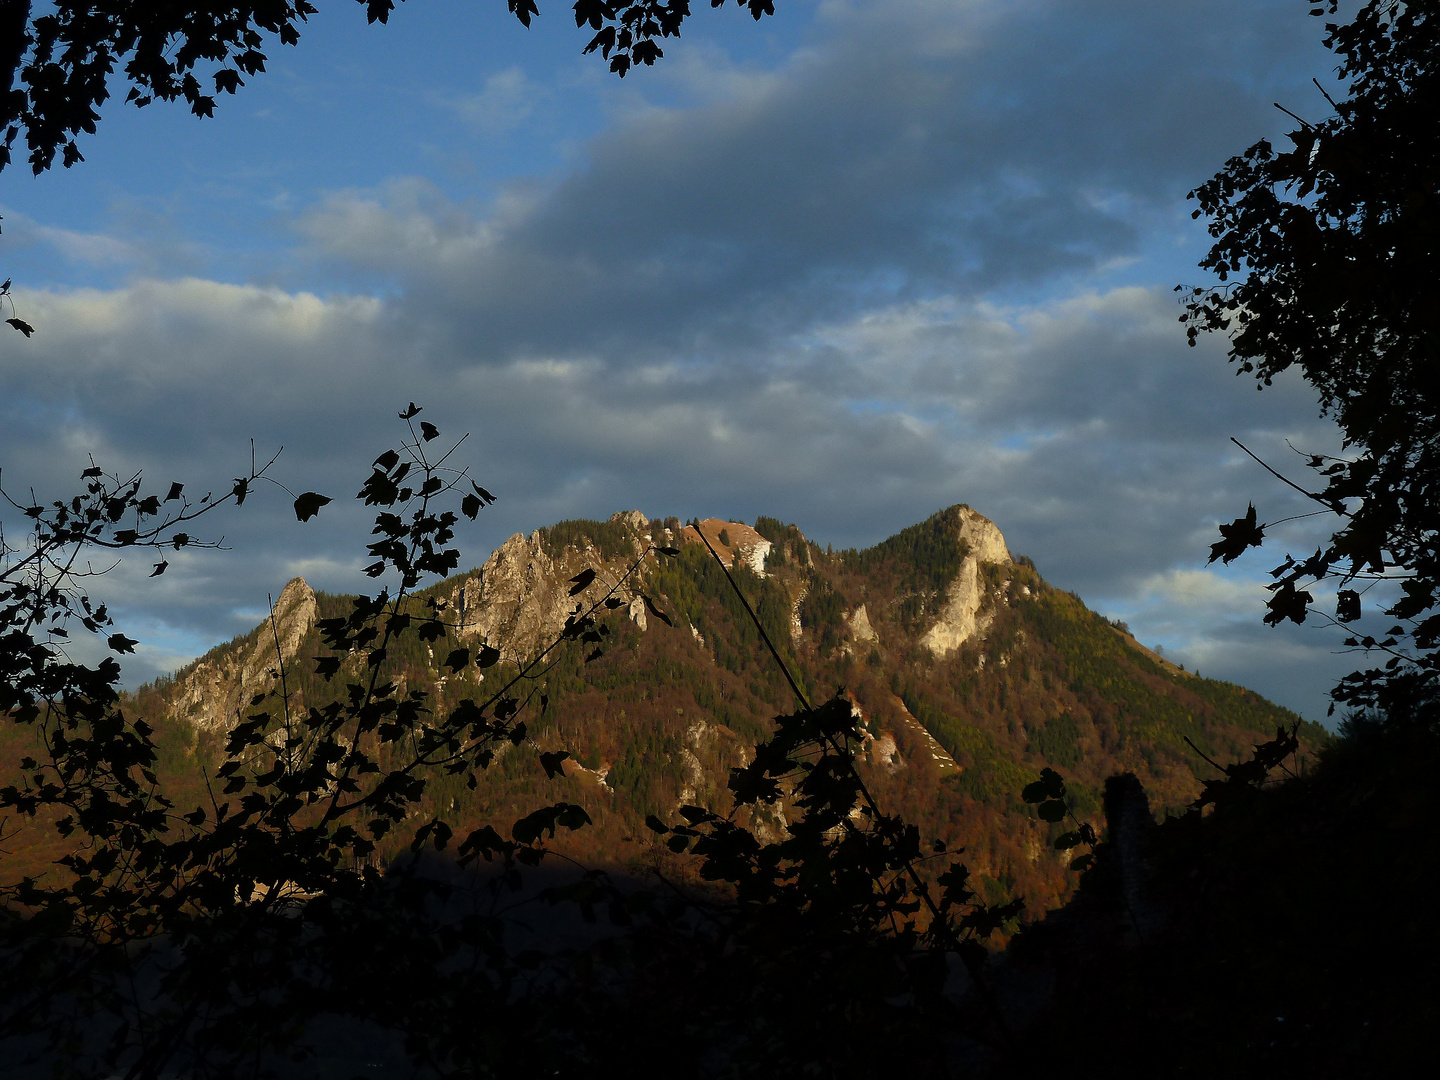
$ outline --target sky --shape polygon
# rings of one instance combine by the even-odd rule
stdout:
[[[314,522],[296,523],[286,492],[271,486],[207,522],[227,550],[178,554],[155,580],[146,559],[117,566],[97,588],[141,645],[125,669],[133,686],[256,624],[291,576],[332,592],[362,589],[369,516],[349,497],[402,430],[395,413],[413,399],[449,439],[469,433],[456,458],[500,498],[458,536],[469,567],[514,532],[638,507],[651,516],[782,517],[822,544],[866,547],[956,501],[985,513],[1042,574],[1194,671],[1244,684],[1319,721],[1335,678],[1358,665],[1332,626],[1263,626],[1266,574],[1289,550],[1308,555],[1329,522],[1312,518],[1276,526],[1266,547],[1227,567],[1204,563],[1218,526],[1255,503],[1263,521],[1310,510],[1230,441],[1298,477],[1302,452],[1336,452],[1340,441],[1303,382],[1283,379],[1263,392],[1227,363],[1223,338],[1187,347],[1173,286],[1209,283],[1197,266],[1209,242],[1185,195],[1245,147],[1295,126],[1273,103],[1319,119],[1328,107],[1310,79],[1335,88],[1319,25],[1296,0],[873,0],[777,0],[773,19],[701,4],[657,65],[617,80],[555,2],[526,31],[497,0],[407,0],[384,26],[366,26],[362,6],[331,0],[290,49],[273,42],[268,68],[202,121],[178,106],[108,104],[78,166],[32,177],[22,162],[0,173],[0,269],[35,336],[0,335],[0,484],[13,493],[68,497],[88,463],[197,491],[225,490],[257,452],[288,487],[337,496]]]

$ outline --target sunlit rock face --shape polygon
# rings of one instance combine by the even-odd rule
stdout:
[[[607,523],[624,531],[623,553],[601,552],[588,540],[574,545],[548,541],[539,529],[528,536],[516,533],[495,550],[477,575],[471,575],[451,593],[449,612],[457,627],[457,636],[468,643],[484,641],[501,648],[506,657],[521,659],[536,654],[558,636],[578,601],[587,603],[602,595],[606,587],[604,579],[617,580],[633,559],[642,557],[652,539],[650,521],[642,511],[634,510],[615,513]],[[630,604],[628,614],[642,631],[647,625],[643,601],[631,590],[622,587],[619,597]],[[601,572],[594,583],[576,595],[570,595],[570,579],[586,568]]]
[[[456,625],[456,635],[463,641],[506,642],[506,652],[531,653],[558,632],[573,605],[559,584],[565,580],[566,560],[555,561],[544,549],[538,531],[529,537],[517,533],[498,547],[483,566],[479,575],[470,576],[453,594],[450,610]]]
[[[969,548],[958,573],[947,588],[945,605],[935,623],[921,637],[921,644],[937,658],[945,657],[973,638],[985,632],[991,616],[985,610],[985,597],[979,569],[982,564],[1010,564],[1011,558],[1002,534],[993,522],[969,508],[961,508],[958,532]]]
[[[855,641],[865,643],[878,643],[878,637],[870,622],[865,604],[861,604],[847,620],[851,635]]]
[[[267,692],[276,685],[282,668],[293,663],[318,614],[315,592],[298,576],[286,585],[273,605],[272,618],[255,629],[241,649],[217,650],[199,661],[177,682],[174,714],[190,718],[198,727],[208,730],[223,728],[236,721],[254,695]]]

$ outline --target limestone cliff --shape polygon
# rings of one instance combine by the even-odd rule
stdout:
[[[971,639],[985,632],[991,617],[985,610],[985,596],[980,574],[980,565],[1010,564],[1011,560],[1001,531],[988,519],[967,507],[959,509],[959,536],[969,548],[958,573],[947,587],[945,605],[936,622],[921,636],[920,643],[938,658],[943,658]]]
[[[267,692],[276,684],[281,666],[293,664],[304,639],[314,626],[317,612],[316,594],[301,577],[288,582],[273,605],[271,619],[252,632],[238,649],[231,646],[219,647],[176,675],[173,715],[190,719],[197,727],[208,730],[222,729],[236,721],[254,695]]]
[[[649,520],[640,510],[614,514],[607,524],[624,529],[627,542],[623,553],[601,551],[588,541],[578,546],[549,544],[540,530],[529,535],[515,534],[496,549],[477,574],[473,574],[450,590],[448,611],[459,639],[466,643],[489,642],[511,659],[528,659],[555,639],[578,602],[597,599],[654,540]],[[648,628],[643,602],[631,587],[622,587],[619,598],[629,604],[628,615],[642,631]],[[585,569],[597,570],[596,580],[578,595],[570,596],[570,579]],[[668,536],[661,536],[659,542],[668,542]]]

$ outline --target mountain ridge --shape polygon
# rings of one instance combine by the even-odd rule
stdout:
[[[486,670],[445,668],[452,649],[499,648],[504,672],[553,641],[571,612],[625,575],[602,647],[565,643],[536,689],[546,703],[526,742],[498,756],[473,793],[447,778],[435,778],[426,799],[471,827],[563,796],[584,805],[596,824],[568,840],[576,856],[609,864],[662,863],[683,873],[642,827],[645,814],[669,818],[683,802],[727,811],[726,778],[794,699],[701,533],[726,563],[766,632],[813,700],[843,691],[861,716],[865,735],[856,752],[887,805],[928,831],[969,847],[975,867],[997,892],[1021,892],[1038,910],[1055,906],[1071,887],[1049,826],[1020,801],[1019,791],[1047,764],[1066,772],[1079,816],[1099,822],[1102,780],[1115,772],[1135,771],[1161,810],[1176,810],[1196,794],[1207,765],[1193,747],[1219,761],[1246,756],[1252,743],[1299,719],[1247,690],[1178,670],[1070,594],[1048,585],[1026,557],[1012,557],[998,526],[967,506],[958,504],[865,550],[825,551],[792,526],[764,516],[751,525],[712,518],[686,524],[626,510],[605,521],[568,521],[508,538],[479,568],[442,580],[416,597],[436,604],[451,625],[447,638],[387,657],[385,671],[406,692],[423,689],[435,711],[484,693]],[[346,598],[315,592],[297,578],[281,592],[273,627],[260,627],[135,694],[135,706],[171,724],[179,760],[201,761],[226,723],[217,706],[236,710],[246,695],[273,689],[275,668],[257,661],[278,639],[293,705],[314,704],[337,691],[309,669],[320,647],[314,619],[344,613]],[[538,766],[539,752],[569,754],[553,780]],[[784,828],[783,805],[774,821],[751,822],[759,832]],[[572,583],[591,569],[595,580],[571,595]]]

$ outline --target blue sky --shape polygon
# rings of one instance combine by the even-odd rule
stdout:
[[[1171,286],[1197,281],[1206,238],[1184,195],[1251,142],[1289,129],[1273,101],[1306,115],[1324,107],[1310,77],[1333,81],[1318,22],[1293,0],[777,3],[777,16],[755,24],[742,9],[698,10],[660,64],[618,81],[584,46],[567,8],[549,4],[527,32],[494,0],[407,0],[385,26],[367,26],[357,4],[324,3],[295,48],[272,47],[270,67],[204,121],[178,107],[109,105],[80,165],[33,178],[21,166],[0,173],[0,267],[36,337],[0,337],[0,457],[5,485],[64,495],[88,462],[219,488],[258,450],[284,447],[277,474],[293,487],[346,496],[395,435],[394,412],[413,398],[448,435],[470,431],[467,462],[501,500],[461,537],[471,565],[513,531],[635,507],[654,515],[781,516],[836,547],[869,544],[961,500],[996,520],[1015,552],[1188,667],[1247,684],[1318,720],[1332,680],[1353,665],[1331,629],[1262,627],[1265,569],[1316,542],[1314,521],[1280,527],[1270,550],[1223,569],[1203,566],[1216,526],[1255,501],[1264,520],[1305,510],[1228,442],[1232,434],[1278,465],[1337,444],[1305,386],[1281,382],[1262,394],[1227,367],[1221,340],[1187,349]],[[291,575],[331,590],[360,588],[365,515],[338,503],[302,527],[276,489],[218,523],[231,551],[178,558],[157,582],[123,566],[109,583],[130,633],[148,643],[127,674],[138,681],[249,627]]]

